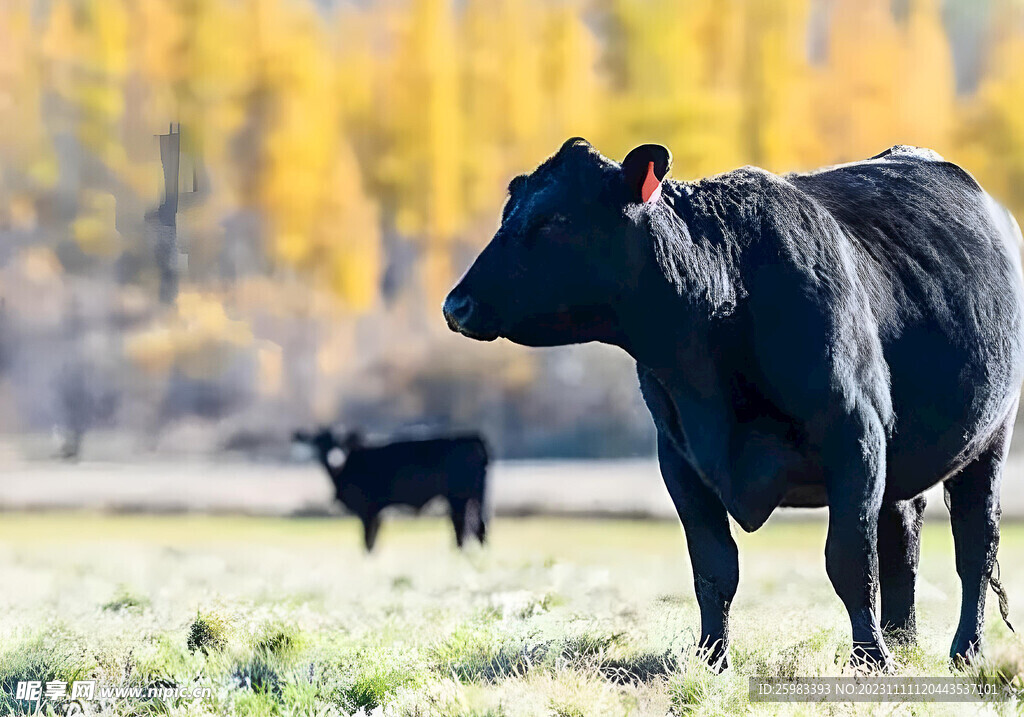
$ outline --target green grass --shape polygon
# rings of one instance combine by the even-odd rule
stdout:
[[[824,522],[775,520],[753,536],[736,531],[741,553],[741,584],[733,610],[732,668],[723,675],[711,674],[693,655],[699,620],[681,530],[673,523],[550,519],[495,520],[488,549],[455,552],[446,520],[386,522],[374,557],[361,554],[358,524],[350,520],[12,514],[0,518],[0,714],[29,712],[35,705],[13,700],[16,681],[94,679],[117,686],[210,688],[210,699],[124,698],[104,705],[110,715],[500,715],[818,714],[962,714],[963,705],[749,705],[746,678],[844,674],[849,651],[847,618],[824,573]],[[960,599],[948,525],[932,519],[924,536],[919,597],[920,643],[894,649],[903,675],[943,675]],[[1004,628],[990,598],[987,661],[975,671],[982,680],[1024,688],[1024,641]],[[1012,617],[1024,624],[1024,524],[1004,524],[1000,559]]]

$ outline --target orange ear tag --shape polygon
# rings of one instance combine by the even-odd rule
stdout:
[[[641,196],[644,203],[654,202],[659,199],[661,192],[661,181],[657,178],[654,168],[654,162],[650,161],[648,167],[648,171],[641,189]]]

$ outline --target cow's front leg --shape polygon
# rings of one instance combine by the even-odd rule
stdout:
[[[829,506],[829,522],[825,555],[827,572],[835,590],[849,613],[852,629],[853,650],[851,656],[851,665],[886,671],[892,668],[892,659],[884,640],[874,607],[878,581],[877,550],[877,528],[884,487],[885,457],[885,437],[880,421],[866,410],[867,415],[855,416],[833,427],[824,443],[822,455]]]
[[[729,609],[738,585],[738,550],[731,536],[727,514],[722,502],[702,481],[693,469],[664,436],[658,435],[659,459],[662,475],[682,523],[693,572],[695,590],[701,617],[701,637],[699,647],[704,651],[708,662],[714,669],[723,670],[728,666],[727,652],[729,636]]]

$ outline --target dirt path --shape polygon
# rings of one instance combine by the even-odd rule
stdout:
[[[0,510],[88,509],[121,512],[195,512],[281,515],[324,514],[332,511],[330,486],[319,467],[309,464],[185,463],[171,464],[84,464],[23,463],[0,466]],[[543,513],[674,518],[674,512],[653,460],[611,460],[595,461],[498,462],[491,471],[491,507],[499,516]],[[1012,460],[1003,489],[1004,517],[1024,518],[1024,454]],[[930,493],[929,512],[945,514],[941,493],[935,489]],[[785,515],[824,515],[823,511],[789,511]]]

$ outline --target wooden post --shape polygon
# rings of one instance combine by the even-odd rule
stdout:
[[[179,208],[181,177],[181,124],[170,123],[168,134],[159,135],[160,153],[164,177],[164,193],[163,200],[155,212],[148,213],[146,218],[147,224],[151,226],[155,240],[155,256],[159,277],[159,298],[162,303],[173,304],[178,294],[180,253],[178,245],[176,219]],[[193,163],[190,180],[191,187],[187,194],[196,193],[198,184],[195,167]]]

